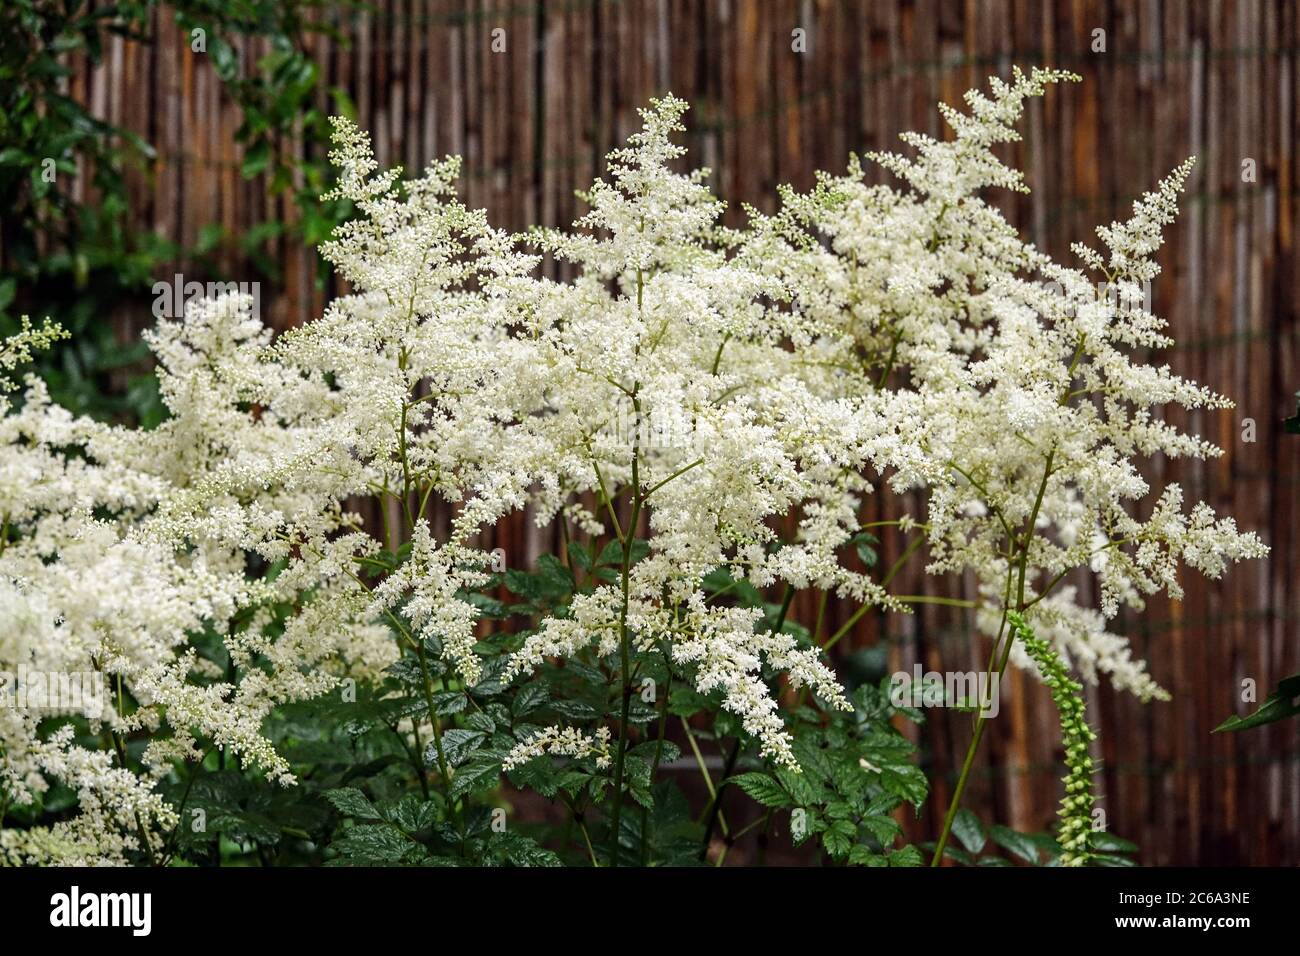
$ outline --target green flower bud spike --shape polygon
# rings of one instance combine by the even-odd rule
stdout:
[[[1058,813],[1061,823],[1059,841],[1063,849],[1062,864],[1066,866],[1084,866],[1091,860],[1092,809],[1095,799],[1092,789],[1093,762],[1089,754],[1089,744],[1097,737],[1086,721],[1082,685],[1071,678],[1063,661],[1047,641],[1038,638],[1020,613],[1012,611],[1007,615],[1014,636],[1019,639],[1037,666],[1058,710],[1067,772],[1064,778],[1065,794]]]

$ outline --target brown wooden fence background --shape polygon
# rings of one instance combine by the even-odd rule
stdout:
[[[636,127],[635,106],[667,89],[692,101],[687,140],[693,161],[715,169],[714,186],[736,215],[742,200],[770,210],[777,183],[808,187],[815,169],[842,170],[849,151],[893,147],[904,129],[944,133],[933,105],[1016,65],[1050,64],[1075,69],[1085,81],[1032,104],[1013,158],[1027,173],[1033,194],[1000,199],[1012,221],[1050,253],[1069,259],[1068,242],[1091,239],[1091,226],[1123,215],[1132,199],[1190,153],[1201,157],[1153,292],[1178,341],[1172,367],[1237,399],[1238,410],[1193,418],[1190,423],[1227,449],[1210,464],[1152,463],[1153,484],[1174,480],[1261,534],[1274,548],[1270,559],[1238,567],[1221,583],[1191,578],[1184,602],[1157,601],[1118,622],[1175,700],[1146,707],[1104,688],[1091,695],[1105,768],[1099,782],[1111,830],[1141,843],[1144,863],[1295,863],[1300,857],[1300,722],[1214,738],[1209,731],[1238,704],[1242,678],[1256,679],[1262,697],[1282,675],[1300,670],[1300,599],[1296,587],[1300,438],[1279,431],[1300,386],[1300,269],[1295,246],[1300,17],[1296,2],[964,0],[599,0],[422,2],[377,0],[371,13],[336,15],[349,44],[312,40],[324,83],[348,90],[383,162],[418,169],[433,156],[459,152],[465,159],[464,193],[503,227],[567,223],[581,211],[573,195],[601,169],[601,156]],[[233,134],[240,120],[205,60],[164,14],[157,19],[153,46],[115,40],[102,67],[76,72],[71,89],[105,117],[141,132],[159,151],[158,164],[133,182],[138,222],[190,245],[211,222],[238,234],[257,222],[294,216],[291,203],[267,197],[263,181],[243,181]],[[968,805],[984,816],[1027,830],[1046,827],[1058,800],[1059,750],[1051,702],[1034,679],[1015,675],[978,765]],[[864,621],[840,653],[889,641],[891,668],[978,669],[984,658],[960,618],[929,612]],[[933,710],[922,738],[937,794],[913,834],[931,836],[968,738],[968,719]],[[263,289],[264,312],[281,327],[320,313],[323,292],[312,288],[313,253],[286,246],[283,289]],[[530,561],[544,543],[521,521],[497,534],[514,563]],[[220,279],[252,279],[250,267],[228,250]],[[144,302],[124,323],[137,330],[150,319]],[[491,53],[491,30],[505,28],[506,53]],[[807,53],[790,49],[794,28],[807,31]],[[1245,418],[1256,421],[1256,442],[1241,440]],[[1255,160],[1257,181],[1242,181],[1244,159]],[[1105,30],[1105,52],[1093,52],[1094,29]],[[880,495],[875,507],[893,515],[899,505]],[[905,591],[951,583],[904,582]],[[900,548],[886,535],[884,560]]]

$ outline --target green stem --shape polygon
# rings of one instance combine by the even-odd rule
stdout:
[[[644,495],[642,499],[649,498],[656,491],[674,479],[703,463],[704,459],[700,458],[681,468],[651,487]]]
[[[1030,545],[1049,479],[1052,475],[1056,450],[1054,446],[1046,457],[1045,468],[1037,490],[1035,501],[1020,536],[1017,566],[1017,589],[1016,612],[1023,612],[1026,606],[1025,591]],[[982,708],[976,719],[972,736],[936,847],[930,866],[940,865],[956,814],[980,743],[987,718]],[[1006,668],[1015,634],[1007,637],[998,668],[997,679],[1001,680]],[[1082,349],[1082,339],[1070,367],[1072,373]],[[1003,626],[1007,619],[1007,608],[1004,600]],[[1018,542],[1013,538],[1008,548],[1015,547]],[[1002,627],[994,649],[1002,639]]]
[[[828,651],[835,646],[874,605],[867,603],[861,606],[832,636],[822,647],[822,651]],[[907,561],[924,542],[925,538],[921,535],[912,540],[899,558],[881,581],[881,587],[887,587]]]
[[[658,723],[656,748],[651,770],[650,778],[652,789],[656,779],[663,756],[668,709],[672,678],[670,669],[661,700],[661,709]],[[643,806],[641,810],[641,832],[642,842],[641,853],[643,866],[649,866],[648,812],[648,808]]]
[[[681,721],[688,742],[710,798],[710,802],[706,811],[714,806],[716,801],[718,792],[693,732],[687,720],[684,716]],[[724,835],[729,834],[729,828],[724,817],[719,810],[718,818],[720,826]]]
[[[896,595],[893,599],[903,603],[940,605],[964,608],[974,608],[978,606],[978,602],[974,600],[951,598],[941,596],[921,595]]]
[[[741,749],[741,739],[736,739],[725,761],[716,792],[712,796],[704,835],[699,853],[699,859],[703,862],[707,857],[708,849],[711,844],[714,830],[722,819],[721,812],[721,797],[728,780],[733,771]],[[733,838],[727,833],[725,820],[721,824],[729,845]]]
[[[987,721],[986,713],[982,708],[975,721],[971,742],[967,749],[960,774],[946,814],[943,825],[930,866],[935,867],[940,865],[951,831],[973,764]],[[1012,639],[1007,639],[997,671],[997,677],[1000,681],[1008,662]]]
[[[434,742],[441,781],[449,812],[456,813],[456,803],[450,791],[451,778],[444,748],[440,723],[433,700],[432,679],[427,662],[427,654],[423,640],[416,643],[416,652],[420,667],[424,700],[429,713],[429,717],[433,731]],[[462,837],[462,853],[465,832],[463,806],[461,808],[459,826]]]
[[[633,547],[643,499],[640,484],[639,461],[640,418],[639,383],[632,388],[633,420],[633,440],[631,474],[632,508],[623,542],[623,556],[621,572],[620,643],[619,651],[622,698],[614,772],[614,802],[611,813],[609,844],[610,866],[617,867],[619,863],[619,830],[624,791],[624,770],[632,688],[630,678],[630,636],[627,624],[630,600],[630,573]],[[637,267],[637,311],[642,311],[644,284],[643,269]],[[639,342],[636,351],[639,356]]]

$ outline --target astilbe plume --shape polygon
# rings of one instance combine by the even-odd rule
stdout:
[[[0,830],[0,852],[15,862],[113,862],[162,850],[176,813],[153,789],[175,761],[197,761],[210,744],[289,784],[293,774],[263,732],[277,706],[321,696],[345,678],[376,682],[403,652],[418,656],[427,706],[403,719],[399,732],[434,742],[440,776],[450,778],[433,686],[517,680],[552,659],[596,659],[622,688],[613,728],[539,727],[503,758],[507,770],[547,754],[594,759],[621,799],[634,662],[654,657],[738,719],[769,760],[799,769],[774,688],[780,679],[838,709],[850,704],[818,647],[762,620],[762,610],[713,602],[704,579],[718,569],[755,588],[814,589],[863,606],[906,610],[886,586],[844,561],[873,488],[923,492],[926,514],[896,519],[935,574],[971,572],[979,586],[978,622],[1018,664],[1031,661],[1005,634],[1008,616],[1045,637],[1036,660],[1052,653],[1145,699],[1164,694],[1104,620],[1161,589],[1179,597],[1178,560],[1216,577],[1229,562],[1266,553],[1259,540],[1169,485],[1145,522],[1132,509],[1149,491],[1134,462],[1141,455],[1208,457],[1219,450],[1158,418],[1159,406],[1227,408],[1227,400],[1137,357],[1170,341],[1140,298],[1189,163],[1136,204],[1133,219],[1098,230],[1107,253],[1077,248],[1087,272],[1060,266],[1023,240],[979,194],[987,187],[1025,188],[992,149],[1011,140],[1026,99],[1069,74],[1037,70],[968,95],[969,115],[944,107],[954,138],[905,137],[915,154],[872,156],[906,183],[905,190],[865,184],[859,162],[804,194],[785,188],[780,211],[728,230],[705,171],[675,172],[684,102],[668,95],[642,112],[644,125],[584,196],[591,209],[570,228],[510,236],[455,199],[456,159],[438,161],[412,182],[378,169],[366,137],[348,121],[335,121],[336,197],[358,212],[321,250],[351,287],[306,326],[274,338],[237,294],[198,302],[149,333],[168,419],[142,432],[77,418],[52,405],[38,380],[0,418],[0,603],[9,626],[0,638],[0,669],[93,670],[116,687],[106,711],[86,716],[98,747],[17,710],[0,711],[0,802],[28,802],[57,778],[78,791],[80,814],[46,829]],[[505,663],[481,657],[483,590],[495,582],[483,532],[520,510],[537,523],[611,541],[617,571],[512,643]],[[1100,609],[1081,604],[1068,573],[1091,568],[1100,583]],[[121,741],[132,732],[150,736],[141,775],[124,767]],[[0,353],[5,373],[50,335],[30,330]],[[231,662],[225,674],[193,645],[197,634],[215,637]],[[365,528],[354,501],[380,501],[385,527]],[[543,257],[565,264],[572,280],[539,277]],[[450,516],[444,527],[430,520],[438,500]],[[788,541],[775,530],[787,518],[798,532]],[[1093,294],[1099,276],[1116,295]]]
[[[1074,247],[1092,274],[1058,265],[1028,243],[977,192],[990,185],[1027,191],[1019,175],[1000,163],[990,147],[1018,139],[1013,127],[1027,97],[1041,94],[1046,84],[1078,77],[1058,71],[1017,72],[1010,83],[992,80],[992,96],[969,92],[970,115],[944,108],[955,135],[945,143],[908,133],[916,158],[885,154],[874,157],[909,183],[907,192],[865,184],[856,159],[845,177],[823,176],[809,195],[786,191],[784,213],[761,224],[758,250],[793,291],[795,311],[804,317],[795,346],[819,369],[825,390],[851,395],[882,389],[893,391],[898,426],[915,442],[925,466],[888,475],[894,491],[925,490],[926,515],[900,518],[900,526],[924,535],[932,573],[974,572],[983,601],[976,620],[990,635],[1002,636],[1007,608],[1020,608],[1091,681],[1100,672],[1143,699],[1166,696],[1120,637],[1106,632],[1102,620],[1162,589],[1179,599],[1178,560],[1216,578],[1229,562],[1267,553],[1259,539],[1200,503],[1183,515],[1183,492],[1177,484],[1167,486],[1146,522],[1133,517],[1132,506],[1150,491],[1135,462],[1139,455],[1210,458],[1222,450],[1156,416],[1161,405],[1225,409],[1231,402],[1160,367],[1141,364],[1141,351],[1168,346],[1165,322],[1143,308],[1142,286],[1159,273],[1153,258],[1192,164],[1188,160],[1135,205],[1133,219],[1097,230],[1110,256]],[[1063,581],[1075,569],[1092,569],[1101,585],[1101,615],[1076,603],[1077,590]],[[825,245],[806,241],[808,233],[824,238]]]

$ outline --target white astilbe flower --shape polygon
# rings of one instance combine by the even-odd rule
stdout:
[[[608,656],[617,652],[619,645],[619,620],[620,597],[617,590],[609,585],[595,588],[593,593],[575,595],[567,617],[547,617],[536,633],[528,636],[521,647],[511,656],[504,674],[505,679],[510,680],[541,665],[547,657],[572,657],[594,643],[600,656]]]
[[[340,119],[332,157],[341,170],[336,195],[352,200],[363,215],[339,228],[322,250],[356,290],[330,303],[323,317],[272,341],[269,334],[234,297],[192,305],[181,323],[160,327],[153,337],[172,420],[158,441],[163,459],[205,456],[209,463],[166,500],[148,531],[168,541],[213,543],[258,553],[264,560],[288,562],[272,586],[282,599],[309,593],[316,602],[327,583],[343,628],[354,631],[405,615],[410,630],[441,643],[443,655],[470,684],[481,674],[473,649],[477,609],[457,596],[484,584],[487,557],[467,543],[484,526],[523,504],[538,472],[505,424],[530,409],[532,382],[519,376],[529,359],[506,333],[511,313],[492,305],[491,280],[507,285],[535,261],[512,252],[506,240],[453,198],[454,159],[433,164],[422,179],[398,187],[396,173],[378,173],[365,135]],[[347,499],[389,494],[403,498],[413,546],[410,558],[371,590],[356,574],[382,547],[343,510]],[[458,506],[450,540],[435,546],[422,519],[434,494]],[[317,644],[336,647],[340,643],[319,629]]]
[[[44,790],[45,777],[59,781],[76,794],[78,812],[67,820],[23,830],[0,830],[0,860],[9,865],[127,865],[127,851],[142,849],[142,839],[148,839],[153,846],[158,842],[155,836],[177,825],[177,814],[153,789],[154,780],[116,765],[112,752],[88,749],[73,742],[74,728],[64,725],[46,740],[32,740],[28,751],[20,755],[42,774],[40,790]]]
[[[584,758],[594,758],[596,767],[603,770],[610,766],[610,731],[608,727],[600,727],[592,735],[572,727],[549,726],[540,729],[527,739],[513,747],[503,760],[502,767],[506,772],[544,755],[563,756],[577,759]]]
[[[170,819],[154,788],[175,758],[198,758],[193,735],[201,734],[244,762],[287,780],[287,765],[262,734],[263,719],[279,703],[318,695],[334,680],[321,664],[330,653],[306,652],[289,626],[282,637],[264,640],[237,689],[214,681],[219,673],[211,659],[196,660],[190,637],[209,630],[224,638],[235,663],[251,663],[239,644],[251,645],[256,635],[231,627],[238,609],[256,607],[268,592],[248,579],[237,541],[197,535],[180,549],[150,525],[161,524],[160,503],[185,494],[208,477],[240,434],[235,400],[211,401],[221,386],[164,391],[180,412],[192,408],[201,421],[172,420],[154,432],[133,431],[77,417],[52,404],[43,384],[30,376],[20,406],[5,398],[0,421],[0,583],[0,670],[10,678],[0,722],[0,805],[30,804],[56,778],[77,791],[77,811],[52,828],[33,828],[19,840],[6,833],[2,843],[12,859],[53,863],[124,863],[128,852],[154,852]],[[42,718],[84,718],[103,749],[60,731],[43,730]],[[208,328],[217,316],[240,321],[247,303],[231,301],[202,308],[195,313],[197,330]],[[137,732],[150,738],[141,770],[121,766],[119,742]],[[68,687],[77,692],[32,696],[41,687]],[[232,347],[228,336],[207,341],[213,352]],[[195,377],[214,374],[208,362],[194,362]],[[338,628],[332,628],[326,651],[338,650]]]
[[[405,596],[406,602],[402,610],[420,640],[436,639],[442,643],[442,655],[452,663],[468,685],[476,684],[481,676],[481,667],[474,653],[477,608],[457,597],[458,592],[478,589],[487,583],[489,575],[471,563],[484,557],[468,550],[449,547],[437,549],[426,525],[420,524],[413,530],[411,558],[382,582],[374,591],[374,598],[367,610],[374,616],[387,611]],[[458,565],[458,561],[471,562],[470,566]]]
[[[1031,606],[1075,569],[1092,569],[1099,577],[1105,616],[1160,590],[1179,598],[1178,560],[1216,578],[1230,561],[1264,555],[1265,545],[1200,503],[1184,517],[1179,487],[1166,488],[1147,522],[1133,517],[1133,506],[1150,491],[1136,464],[1138,455],[1205,458],[1221,453],[1210,442],[1181,432],[1162,417],[1159,407],[1227,408],[1229,401],[1162,368],[1140,364],[1141,351],[1169,345],[1164,322],[1144,309],[1142,290],[1160,271],[1153,258],[1191,168],[1190,159],[1135,204],[1132,219],[1097,230],[1109,255],[1075,247],[1091,274],[1057,265],[1022,239],[978,193],[986,187],[1028,188],[989,149],[1018,138],[1013,127],[1028,96],[1040,95],[1047,84],[1077,77],[1039,69],[966,96],[970,114],[942,108],[956,136],[944,142],[913,134],[903,136],[917,154],[873,156],[912,187],[906,192],[864,185],[856,160],[845,177],[824,176],[809,195],[786,191],[784,211],[757,224],[746,261],[763,262],[794,291],[796,346],[820,369],[826,394],[859,395],[884,389],[897,426],[912,438],[925,464],[911,465],[903,452],[889,481],[895,490],[927,489],[926,536],[932,573],[974,571],[985,595],[998,606]],[[1121,662],[1123,637],[1109,635],[1079,608],[1071,629],[1030,619],[1072,661],[1107,661],[1115,685],[1152,697],[1154,685]],[[1001,614],[980,614],[996,635]]]
[[[649,658],[735,716],[772,762],[797,769],[780,689],[809,689],[829,708],[851,707],[819,647],[754,597],[741,607],[705,582],[719,573],[753,594],[815,590],[861,606],[905,610],[883,579],[851,562],[866,498],[878,485],[918,494],[926,514],[895,516],[899,532],[928,547],[928,570],[977,582],[979,627],[996,636],[1011,609],[1091,682],[1101,676],[1146,700],[1165,694],[1106,621],[1158,591],[1180,597],[1179,563],[1212,577],[1267,548],[1173,484],[1154,494],[1138,467],[1143,456],[1211,458],[1219,449],[1177,427],[1165,408],[1225,409],[1229,401],[1142,358],[1172,341],[1143,300],[1191,161],[1137,202],[1131,219],[1098,229],[1104,251],[1075,246],[1084,271],[1059,265],[1024,240],[980,194],[986,187],[1027,188],[991,150],[1012,141],[1026,100],[1071,75],[1040,69],[967,95],[968,114],[944,107],[952,139],[905,135],[910,155],[874,155],[905,187],[866,186],[858,159],[805,194],[786,188],[775,215],[750,210],[745,231],[723,228],[707,170],[676,172],[685,103],[669,95],[642,111],[644,128],[613,154],[574,228],[510,236],[455,199],[458,159],[438,160],[413,182],[378,168],[367,137],[346,120],[334,121],[335,197],[357,211],[321,249],[350,289],[304,326],[275,337],[240,294],[194,301],[148,334],[167,418],[151,430],[104,425],[58,408],[37,378],[11,396],[11,372],[60,333],[28,324],[0,352],[0,671],[89,672],[110,688],[100,707],[83,699],[36,712],[0,708],[0,805],[31,804],[59,780],[78,793],[78,808],[51,826],[0,830],[0,859],[9,862],[121,862],[157,851],[174,816],[155,788],[174,766],[217,746],[269,778],[290,784],[293,772],[265,731],[280,706],[321,697],[346,676],[387,688],[403,652],[420,658],[424,699],[393,728],[421,746],[440,730],[429,677],[456,691],[522,678],[557,657],[623,681],[617,739],[600,713],[593,729],[547,727],[512,750],[507,768],[544,753],[624,766],[633,666]],[[523,633],[487,634],[481,615],[499,578],[483,537],[503,516],[522,511],[594,563],[563,604],[523,604],[538,620]],[[1067,576],[1096,575],[1099,608],[1084,606]],[[147,744],[134,770],[119,763],[126,739]],[[44,715],[79,721],[89,734],[52,730]],[[364,526],[362,500],[381,505],[383,528]],[[570,280],[539,277],[543,256],[559,262]],[[505,647],[507,657],[486,667],[479,650]]]
[[[609,179],[597,181],[585,196],[591,207],[570,232],[538,231],[532,237],[541,249],[581,270],[571,284],[512,282],[499,293],[525,321],[519,330],[538,401],[511,434],[513,462],[537,462],[533,504],[539,516],[549,519],[576,493],[631,500],[648,525],[649,555],[631,565],[625,587],[606,585],[575,599],[568,618],[546,620],[506,665],[510,677],[537,666],[545,656],[570,656],[590,647],[602,658],[663,645],[701,693],[717,692],[767,754],[792,766],[789,736],[763,672],[768,667],[815,691],[834,706],[849,706],[829,669],[786,634],[768,634],[753,611],[704,607],[703,578],[720,565],[756,585],[822,586],[868,601],[884,600],[881,589],[839,566],[834,553],[857,531],[857,500],[870,486],[857,475],[866,466],[906,461],[902,438],[880,442],[884,404],[821,393],[786,346],[774,303],[789,297],[781,282],[735,256],[736,237],[716,224],[723,205],[705,187],[706,171],[678,175],[668,165],[685,151],[671,141],[686,105],[669,95],[642,112],[645,128],[609,156]],[[772,520],[805,512],[800,539],[780,550]],[[600,522],[623,539],[638,532],[627,509]]]
[[[109,736],[128,732],[145,714],[122,717],[114,700],[140,691],[147,670],[174,657],[190,632],[221,625],[243,598],[244,580],[225,566],[227,556],[198,549],[185,555],[131,536],[133,525],[156,501],[167,482],[132,466],[129,456],[109,457],[130,443],[123,431],[72,415],[50,403],[45,388],[30,378],[23,404],[15,411],[5,398],[0,425],[0,616],[0,670],[8,678],[0,721],[0,805],[27,804],[47,789],[50,778],[62,781],[77,793],[77,811],[52,828],[37,828],[5,842],[5,852],[15,860],[54,863],[125,862],[124,852],[152,846],[170,816],[152,789],[158,778],[122,767],[112,749],[98,750],[74,739],[72,726],[43,731],[42,718],[73,716],[87,720],[94,732]],[[111,519],[91,517],[94,511],[114,515]]]
[[[789,635],[757,631],[755,626],[762,613],[756,609],[703,607],[703,601],[695,601],[677,628],[679,635],[671,647],[674,662],[694,667],[696,689],[705,694],[723,689],[723,707],[738,715],[746,731],[759,740],[762,754],[791,769],[799,770],[775,702],[759,673],[762,662],[787,672],[794,688],[806,685],[820,694],[834,707],[851,709],[833,673],[809,650],[800,650]]]

